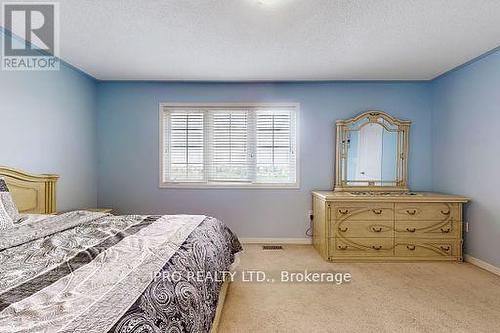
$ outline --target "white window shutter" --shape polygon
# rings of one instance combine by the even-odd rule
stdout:
[[[166,106],[162,110],[161,142],[162,180],[163,185],[174,184],[191,184],[197,186],[242,186],[257,187],[268,186],[275,187],[281,185],[291,187],[298,185],[297,172],[298,159],[296,155],[297,135],[297,113],[296,106],[251,105],[231,106],[221,104],[217,106],[207,105]]]
[[[207,125],[209,129],[208,132],[211,138],[208,145],[210,153],[209,155],[210,165],[208,176],[208,182],[247,182],[251,181],[250,174],[251,164],[250,153],[248,117],[248,111],[244,110],[216,110],[208,113],[209,120]]]
[[[256,150],[257,154],[256,163],[256,181],[260,183],[291,183],[295,182],[296,172],[295,137],[295,113],[289,110],[261,110],[256,112],[256,135],[257,139]]]
[[[164,147],[166,148],[164,157],[165,173],[165,179],[169,182],[204,182],[204,147],[205,143],[204,132],[204,113],[199,111],[184,111],[178,110],[170,112],[165,112],[164,125],[165,133],[162,134],[166,140]]]

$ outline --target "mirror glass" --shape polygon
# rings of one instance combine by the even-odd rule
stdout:
[[[408,133],[410,122],[396,119],[382,112],[370,111],[349,120],[342,120],[337,122],[337,147],[339,154],[339,158],[336,190],[346,190],[364,187],[364,190],[376,190],[380,188],[398,191],[407,189],[406,181],[407,167]]]
[[[375,185],[382,186],[386,183],[395,183],[397,176],[397,132],[391,132],[387,130],[381,125],[377,123],[369,123],[357,130],[348,131],[347,138],[347,163],[346,167],[347,173],[347,183],[353,185],[364,186]]]

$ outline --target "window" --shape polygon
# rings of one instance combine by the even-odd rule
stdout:
[[[287,187],[298,188],[297,127],[298,104],[219,104],[215,105],[169,104],[160,104],[160,175],[162,187]]]

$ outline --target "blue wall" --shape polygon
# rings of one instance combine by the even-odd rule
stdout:
[[[410,167],[410,184],[414,190],[431,190],[431,118],[430,91],[428,83],[256,83],[199,83],[137,82],[99,82],[98,87],[98,118],[99,166],[98,205],[115,207],[119,213],[194,213],[214,215],[220,218],[242,237],[303,238],[308,225],[307,213],[311,206],[311,189],[329,189],[333,188],[334,148],[334,124],[337,119],[346,118],[370,109],[380,109],[400,118],[412,120]],[[161,102],[301,102],[300,121],[301,177],[301,189],[297,190],[220,189],[213,190],[159,189],[159,158],[158,109]]]
[[[61,176],[57,186],[58,198],[58,210],[96,206],[97,197],[97,147],[96,112],[97,90],[95,80],[63,63],[59,71],[41,72],[9,72],[0,70],[0,165],[17,168],[34,173],[54,173]],[[3,42],[3,30],[0,29],[0,42]]]
[[[496,51],[470,64],[447,74],[432,82],[433,102],[433,190],[466,195],[473,200],[468,206],[465,219],[470,222],[470,230],[465,239],[466,253],[500,267],[500,113],[500,51]]]

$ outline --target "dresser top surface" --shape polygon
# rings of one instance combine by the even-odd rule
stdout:
[[[471,200],[469,198],[462,196],[431,192],[415,192],[399,193],[395,192],[391,193],[387,192],[388,193],[348,192],[322,191],[312,191],[313,195],[322,199],[330,201],[356,201],[399,202],[456,202],[465,203]]]

